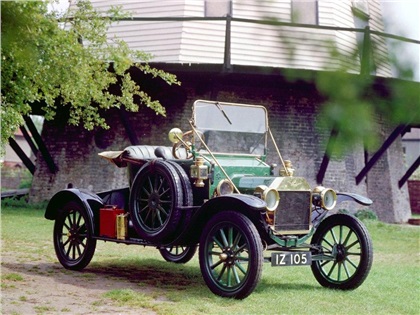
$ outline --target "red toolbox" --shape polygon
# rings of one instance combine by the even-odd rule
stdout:
[[[117,206],[112,206],[112,205],[100,209],[100,236],[105,237],[116,238],[116,219],[117,215],[121,214],[125,214],[123,209],[118,209]]]

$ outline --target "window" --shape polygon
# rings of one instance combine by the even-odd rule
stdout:
[[[367,1],[368,0],[359,0],[355,1],[352,1],[352,7],[354,14],[362,15],[362,16],[364,15],[368,20],[369,16],[369,7]]]
[[[204,11],[205,17],[223,17],[228,15],[232,16],[232,1],[230,0],[205,0],[205,13]]]
[[[306,24],[311,24],[315,25],[318,24],[318,7],[317,0],[292,0],[291,4],[292,16],[291,18],[293,23]]]

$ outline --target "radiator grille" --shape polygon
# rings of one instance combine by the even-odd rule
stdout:
[[[297,232],[308,232],[310,228],[311,202],[311,195],[310,191],[279,191],[280,199],[279,205],[275,213],[274,222],[274,228],[277,233],[290,234]]]

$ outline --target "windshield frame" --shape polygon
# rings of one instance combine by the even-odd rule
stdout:
[[[234,155],[241,155],[245,156],[262,157],[266,156],[269,131],[267,110],[264,106],[223,102],[200,100],[196,100],[193,105],[193,112],[191,124],[198,131],[202,133],[211,132],[221,132],[232,137],[241,135],[245,138],[253,138],[253,140],[245,140],[249,142],[245,147],[248,151],[242,150],[238,150],[238,152],[230,152],[227,150],[219,150],[216,145],[211,145],[206,139],[206,143],[211,151],[215,153]],[[256,144],[253,148],[250,143]]]

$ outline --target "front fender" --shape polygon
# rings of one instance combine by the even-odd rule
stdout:
[[[213,198],[209,200],[200,208],[199,212],[210,213],[214,214],[221,211],[229,210],[233,210],[241,212],[245,214],[256,211],[260,212],[266,210],[266,203],[261,199],[257,197],[249,195],[243,194],[231,194]]]
[[[51,220],[55,220],[60,209],[67,203],[71,201],[76,201],[82,206],[83,206],[92,223],[92,232],[94,236],[95,226],[98,226],[98,222],[96,222],[95,218],[99,218],[99,209],[103,206],[103,202],[101,198],[93,193],[89,191],[81,189],[66,189],[56,193],[50,200],[47,206],[45,214],[45,218]]]
[[[373,202],[372,200],[368,198],[357,194],[351,193],[341,192],[337,192],[337,205],[342,202],[347,201],[354,201],[360,204],[367,206],[371,205]]]
[[[242,213],[248,217],[256,226],[260,230],[264,230],[263,224],[261,223],[262,213],[265,213],[266,209],[266,202],[254,196],[242,194],[231,194],[210,199],[200,208],[195,213],[189,225],[184,230],[179,239],[187,239],[190,244],[196,244],[200,237],[201,233],[209,219],[217,213],[230,210]]]

